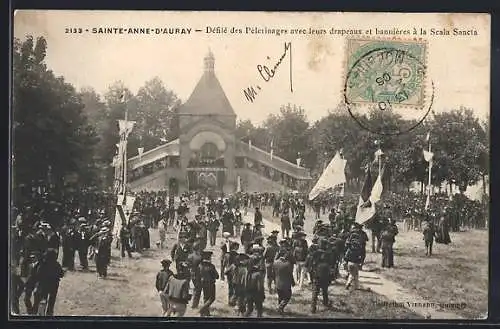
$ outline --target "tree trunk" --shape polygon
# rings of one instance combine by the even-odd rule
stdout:
[[[482,179],[483,187],[482,185],[483,191],[483,197],[487,196],[486,195],[486,182],[485,175],[486,174],[482,173]]]

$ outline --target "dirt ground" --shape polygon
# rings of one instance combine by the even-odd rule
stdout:
[[[67,272],[61,283],[55,307],[55,314],[62,316],[145,316],[153,317],[161,316],[161,304],[154,285],[157,271],[161,268],[160,259],[169,258],[169,249],[160,250],[153,245],[158,238],[157,230],[150,230],[153,249],[146,251],[141,255],[134,253],[134,259],[120,259],[118,249],[112,249],[112,261],[107,279],[97,279],[94,263],[90,261],[90,272],[81,271]],[[422,317],[404,308],[398,308],[383,305],[389,300],[370,291],[346,291],[342,279],[339,283],[330,287],[329,294],[334,306],[330,309],[323,308],[320,302],[314,318],[324,318],[347,319],[352,318],[375,319],[418,319]],[[278,317],[313,318],[310,312],[311,292],[310,287],[304,287],[301,292],[298,288],[294,290],[292,300],[285,310],[285,314],[281,317],[277,311],[277,295],[266,293],[266,299],[264,303],[264,317]],[[212,317],[237,317],[233,308],[227,305],[227,287],[225,283],[219,280],[217,284],[217,297],[212,307]],[[215,246],[213,260],[219,270],[220,249]],[[169,248],[174,244],[174,238],[173,234],[167,234]],[[189,308],[186,316],[198,316],[197,311]],[[21,297],[21,312],[24,313],[24,306]],[[217,247],[221,241],[217,241]]]
[[[395,250],[395,267],[391,269],[383,269],[379,267],[379,256],[376,263],[375,270],[385,277],[416,293],[431,302],[443,304],[443,306],[465,318],[471,319],[486,318],[488,308],[488,249],[488,230],[473,230],[459,233],[450,233],[452,243],[448,245],[434,243],[432,257],[425,256],[425,248],[421,233],[416,231],[401,232],[396,239]]]
[[[294,288],[293,297],[282,317],[277,312],[277,295],[266,293],[266,299],[264,303],[264,317],[324,318],[347,319],[351,318],[366,319],[422,319],[424,313],[408,307],[396,306],[394,302],[402,302],[394,297],[403,298],[405,302],[419,299],[430,303],[443,304],[440,311],[451,312],[467,319],[483,318],[487,315],[488,295],[488,231],[471,231],[451,234],[452,245],[434,244],[434,256],[426,257],[421,233],[416,231],[404,232],[401,228],[395,246],[395,267],[391,269],[380,268],[381,255],[372,253],[368,245],[365,267],[365,283],[370,281],[371,276],[393,283],[394,295],[385,290],[385,285],[370,291],[345,291],[344,286],[345,280],[342,278],[328,290],[333,305],[332,309],[324,309],[319,302],[318,311],[314,316],[310,313],[311,293],[310,287],[305,287],[301,290]],[[67,273],[61,282],[55,310],[56,315],[67,316],[75,315],[88,316],[160,316],[161,312],[160,300],[154,286],[156,274],[160,269],[160,259],[170,258],[170,247],[175,243],[175,236],[171,233],[167,234],[167,249],[159,250],[154,242],[158,240],[158,231],[150,229],[152,248],[141,255],[134,253],[134,259],[125,258],[121,260],[118,249],[112,249],[112,260],[108,279],[98,279],[92,260],[89,272],[76,271]],[[236,313],[227,303],[227,285],[219,280],[217,284],[217,297],[212,307],[212,317],[236,317]],[[213,262],[219,270],[220,248],[220,237],[216,246],[208,249],[214,252]],[[314,221],[311,213],[304,227],[305,232],[311,231]],[[275,223],[280,219],[273,218],[268,210],[263,210],[264,217]],[[189,309],[185,316],[198,316],[196,310]],[[23,302],[21,297],[21,310],[23,313]],[[326,216],[322,216],[322,220],[327,220]]]

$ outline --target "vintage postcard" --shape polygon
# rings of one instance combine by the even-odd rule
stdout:
[[[12,52],[12,130],[9,300],[11,319],[33,316],[70,316],[171,317],[324,319],[485,319],[488,314],[488,263],[490,119],[490,18],[489,14],[403,13],[340,13],[112,11],[75,11],[17,10],[14,16]]]

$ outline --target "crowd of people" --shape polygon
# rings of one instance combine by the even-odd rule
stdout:
[[[116,238],[113,234],[114,214],[117,198],[110,193],[93,191],[83,191],[79,193],[67,193],[57,199],[54,194],[36,192],[12,209],[12,225],[10,226],[11,304],[12,314],[20,314],[19,299],[24,293],[24,302],[27,315],[52,315],[60,282],[66,271],[76,271],[75,257],[78,261],[78,266],[81,271],[89,271],[89,261],[94,261],[98,278],[106,278],[108,266],[111,260],[112,241]],[[149,247],[149,231],[136,210],[119,233],[123,251],[127,250],[130,257],[132,251],[140,252]]]
[[[453,228],[459,218],[484,215],[477,204],[459,198],[449,201],[440,196],[433,200],[431,208],[426,211],[421,199],[410,196],[387,195],[378,207],[376,215],[363,226],[354,221],[359,196],[322,196],[310,202],[303,194],[253,193],[240,193],[210,198],[200,193],[187,193],[175,198],[166,191],[136,193],[133,210],[117,234],[113,234],[117,198],[113,194],[92,191],[64,195],[61,199],[53,199],[49,193],[36,193],[13,209],[14,222],[11,228],[11,306],[13,314],[19,314],[19,300],[23,293],[27,314],[53,315],[59,282],[66,271],[75,271],[75,254],[82,272],[88,270],[90,260],[95,262],[98,278],[106,278],[113,244],[121,250],[121,257],[133,257],[133,252],[140,253],[151,247],[150,228],[158,229],[160,239],[155,242],[157,248],[170,248],[170,259],[164,259],[156,283],[165,316],[183,316],[191,300],[193,309],[199,308],[200,316],[208,316],[216,295],[215,281],[220,279],[227,283],[228,291],[227,302],[240,316],[263,315],[263,304],[267,294],[278,294],[277,313],[282,314],[291,298],[293,285],[302,288],[307,284],[312,288],[311,312],[316,313],[318,294],[322,294],[324,307],[330,307],[327,288],[339,278],[341,267],[347,272],[346,289],[359,289],[359,272],[363,267],[368,236],[363,229],[371,230],[372,239],[371,250],[382,254],[381,267],[394,267],[393,245],[398,232],[397,221],[402,221],[407,229],[420,229],[424,237],[427,255],[432,255],[432,242],[450,244],[449,228]],[[263,212],[280,223],[281,231],[263,232]],[[168,229],[177,232],[177,241],[172,247],[165,241]],[[215,267],[211,249],[220,248],[221,252],[219,263]],[[305,221],[314,221],[313,232],[304,232]],[[457,223],[476,223],[474,219],[462,219]],[[245,221],[250,211],[254,222]],[[217,246],[217,237],[222,237],[221,245]],[[199,307],[202,294],[204,303]],[[172,263],[176,271],[169,270]]]
[[[330,200],[331,212],[326,223],[320,219],[315,222],[311,240],[305,238],[309,235],[303,230],[306,219],[306,203],[301,195],[254,194],[237,194],[214,200],[206,200],[202,195],[195,195],[191,199],[196,210],[192,222],[187,219],[187,212],[180,216],[178,241],[172,248],[170,253],[171,259],[162,260],[163,269],[158,273],[156,284],[166,316],[183,316],[191,299],[193,309],[197,309],[203,292],[203,304],[199,309],[200,316],[210,316],[210,305],[215,301],[215,281],[219,279],[227,282],[228,291],[227,302],[239,316],[249,317],[255,312],[257,317],[263,316],[263,304],[266,294],[277,294],[278,300],[277,312],[282,315],[292,296],[292,287],[296,285],[301,289],[307,284],[312,288],[311,312],[316,314],[318,296],[321,292],[323,306],[327,308],[332,305],[328,297],[328,288],[339,277],[341,266],[347,271],[346,289],[359,289],[359,272],[365,260],[368,237],[360,224],[355,223],[343,201]],[[392,246],[398,231],[395,221],[389,218],[381,229],[382,266],[393,267]],[[213,229],[216,233],[222,223],[222,238],[219,271],[212,262],[212,252],[206,250],[208,233]],[[281,231],[275,230],[266,235],[263,231],[263,216],[261,210],[272,210],[273,215],[280,218]],[[233,229],[243,223],[240,207],[244,207],[242,212],[247,214],[250,208],[253,212],[253,222],[245,222],[241,231]],[[176,274],[169,268],[172,263],[175,267]],[[314,211],[322,209],[313,204]]]

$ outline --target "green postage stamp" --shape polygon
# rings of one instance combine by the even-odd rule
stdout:
[[[374,104],[381,109],[397,106],[408,106],[419,108],[424,107],[425,95],[426,59],[426,51],[427,45],[425,41],[417,40],[387,40],[365,39],[347,39],[346,78],[344,90],[346,103],[355,105]]]

